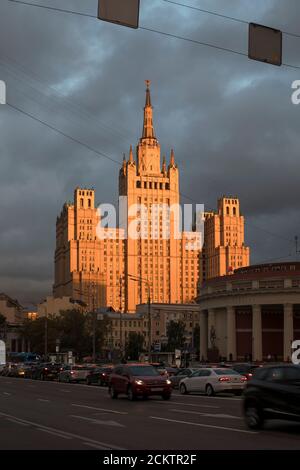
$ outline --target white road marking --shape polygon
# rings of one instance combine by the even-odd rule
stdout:
[[[13,383],[10,381],[5,381],[4,383],[9,384]]]
[[[47,429],[39,428],[38,430],[41,432],[43,432],[51,434],[57,437],[63,438],[68,440],[72,440],[72,437],[67,436],[62,434],[58,432],[51,431]]]
[[[85,405],[77,404],[72,403],[71,405],[77,407],[83,408],[90,409],[98,411],[101,411],[113,413],[122,415],[126,415],[129,413],[127,412],[122,412],[114,410],[101,408],[90,406]]]
[[[50,400],[46,399],[38,398],[37,401],[44,402],[50,402]]]
[[[181,402],[174,402],[172,399],[171,402],[169,404],[176,404],[187,406],[199,407],[204,408],[209,408],[218,409],[221,407],[214,405],[206,405],[189,403]],[[166,406],[166,403],[161,401],[157,401],[157,404],[160,404]]]
[[[242,398],[238,398],[236,397],[234,398],[229,396],[229,397],[218,396],[208,397],[206,395],[202,394],[203,395],[185,395],[187,399],[188,398],[198,398],[202,399],[205,398],[211,400],[217,400],[236,401],[238,402],[242,400]],[[180,397],[184,396],[181,394],[174,394],[173,392],[172,396]]]
[[[69,436],[69,437],[78,439],[85,442],[89,442],[96,445],[102,446],[106,449],[121,450],[127,450],[123,448],[115,445],[114,445],[97,441],[93,439],[72,433],[63,431],[63,430],[58,429],[42,425],[42,424],[37,423],[23,419],[1,412],[0,411],[0,416],[7,418],[15,419],[15,420],[34,426],[38,429],[43,429],[57,433],[65,436]]]
[[[63,389],[60,391],[67,393],[72,393],[70,392],[72,391]]]
[[[6,418],[6,420],[11,422],[15,424],[18,424],[22,426],[28,427],[29,425],[20,421],[16,419],[10,418]]]
[[[95,444],[86,442],[83,442],[84,445],[98,449],[102,450],[106,450],[108,449]]]
[[[2,393],[7,396],[11,396],[11,393],[5,392]]]
[[[152,416],[149,418],[153,419],[181,424],[191,425],[194,426],[208,428],[223,430],[233,432],[237,432],[249,434],[257,434],[257,432],[249,431],[241,429],[212,425],[183,421],[170,419]]]
[[[125,426],[115,421],[110,420],[108,421],[100,420],[92,418],[85,417],[83,416],[74,415],[70,415],[70,417],[83,420],[88,421],[94,424],[107,425],[109,426],[120,427],[124,428]]]
[[[237,416],[226,414],[221,414],[205,413],[194,411],[185,410],[177,409],[172,409],[169,411],[171,411],[188,414],[193,414],[202,416],[207,417],[222,418],[227,419],[225,418],[236,419],[241,420],[242,418]]]

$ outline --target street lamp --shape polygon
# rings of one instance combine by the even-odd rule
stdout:
[[[129,274],[128,277],[134,281],[136,282],[140,281],[145,283],[147,284],[148,294],[148,360],[150,363],[151,347],[151,299],[150,288],[150,284],[149,280],[138,276],[136,276]]]

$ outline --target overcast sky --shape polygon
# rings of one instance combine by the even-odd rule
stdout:
[[[273,260],[295,260],[294,235],[300,235],[299,206],[300,154],[299,139],[300,107],[291,103],[291,83],[300,77],[300,70],[284,67],[280,68],[249,60],[245,57],[163,36],[143,30],[134,30],[102,22],[91,18],[60,13],[0,0],[0,79],[6,81],[8,102],[121,162],[123,152],[128,153],[130,144],[136,145],[141,132],[145,88],[144,79],[151,79],[155,129],[163,151],[168,157],[172,146],[180,169],[181,192],[210,209],[216,207],[218,197],[224,194],[238,196],[246,219],[246,239],[251,248],[251,263]],[[52,292],[56,218],[66,200],[71,200],[75,186],[95,187],[98,202],[115,202],[118,195],[118,165],[82,147],[9,107],[0,105],[0,290],[28,305],[41,299]],[[141,0],[141,26],[152,28],[247,53],[247,24],[230,21],[158,0]],[[300,0],[182,0],[183,3],[300,34]],[[34,0],[38,3],[96,15],[98,0]],[[300,65],[300,38],[284,35],[284,63]]]

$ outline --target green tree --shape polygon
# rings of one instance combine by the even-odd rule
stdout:
[[[182,320],[177,322],[172,320],[168,323],[167,329],[168,345],[168,349],[170,352],[176,350],[174,349],[179,349],[183,348],[185,341],[185,324]]]
[[[45,350],[45,339],[46,321],[47,323],[47,348],[49,352],[55,352],[55,344],[58,333],[58,328],[57,324],[56,317],[51,315],[52,316],[36,318],[36,320],[26,319],[23,324],[21,328],[21,335],[26,341],[30,342],[31,350],[36,353],[43,355]]]
[[[126,343],[125,350],[125,354],[127,358],[130,358],[130,360],[138,360],[139,358],[139,354],[144,351],[143,350],[144,341],[144,337],[141,333],[131,332],[130,332]]]

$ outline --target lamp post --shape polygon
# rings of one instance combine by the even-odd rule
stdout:
[[[149,280],[138,276],[130,275],[129,273],[128,277],[134,281],[140,281],[146,284],[147,284],[148,296],[148,360],[150,363],[151,347],[151,297],[150,284]]]

